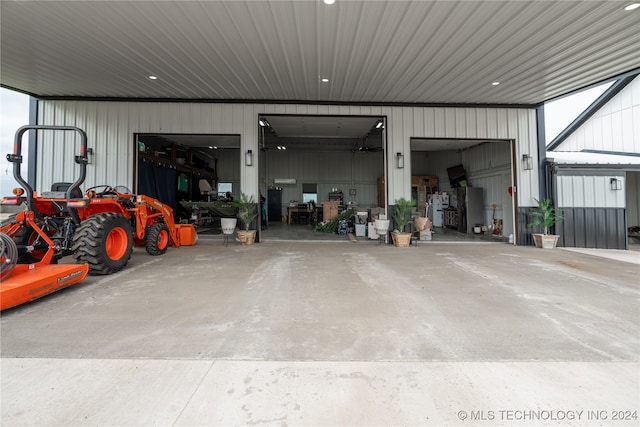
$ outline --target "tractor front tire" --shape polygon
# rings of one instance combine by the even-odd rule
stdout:
[[[89,274],[96,275],[106,275],[114,273],[122,269],[129,261],[133,248],[133,232],[128,220],[121,215],[114,213],[100,213],[87,218],[76,230],[72,247],[73,256],[78,262],[89,263]]]
[[[170,242],[170,231],[168,226],[163,223],[156,223],[146,228],[146,251],[153,256],[163,255],[168,249]]]

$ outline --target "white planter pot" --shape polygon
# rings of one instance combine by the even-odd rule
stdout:
[[[387,234],[389,228],[390,222],[390,220],[385,220],[377,219],[379,220],[375,220],[375,228],[378,235],[382,235],[383,236]]]
[[[221,218],[221,227],[224,235],[225,234],[234,234],[236,226],[237,220],[237,218]]]

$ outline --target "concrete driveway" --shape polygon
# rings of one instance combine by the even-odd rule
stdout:
[[[456,244],[431,242],[405,249],[368,242],[269,242],[249,247],[201,239],[195,247],[172,248],[162,257],[152,257],[137,248],[126,270],[111,276],[93,276],[78,285],[1,314],[1,425],[6,426],[40,425],[187,426],[250,425],[296,426],[393,425],[432,426],[554,425],[639,425],[640,397],[640,264],[559,249],[546,250],[495,243]]]

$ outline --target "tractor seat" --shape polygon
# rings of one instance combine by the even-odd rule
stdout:
[[[52,184],[50,192],[45,192],[41,193],[42,196],[48,198],[66,198],[66,192],[73,183],[60,182]],[[82,194],[81,189],[77,188],[72,191],[71,196],[73,198],[83,198]]]

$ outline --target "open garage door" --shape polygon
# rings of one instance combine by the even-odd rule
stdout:
[[[217,221],[215,229],[219,231],[219,218],[227,216],[235,216],[230,204],[231,200],[240,196],[240,135],[190,134],[135,134],[136,152],[136,192],[153,197],[172,207],[178,220],[195,222],[200,226],[205,226]],[[200,233],[207,228],[199,228]]]
[[[411,162],[413,181],[413,197],[417,199],[434,224],[436,234],[448,235],[452,239],[477,240],[489,239],[511,241],[515,241],[515,195],[512,190],[515,186],[514,180],[513,155],[514,141],[506,140],[411,138]]]
[[[367,212],[366,222],[376,217],[384,206],[386,191],[384,186],[385,158],[384,118],[376,116],[351,116],[263,115],[259,117],[261,149],[259,167],[260,190],[267,203],[267,226],[262,229],[264,239],[308,239],[319,240],[346,239],[345,235],[318,232],[314,231],[318,223],[328,221],[350,208],[357,212]],[[367,224],[358,224],[359,232]],[[351,224],[352,230],[355,234],[356,224]],[[367,237],[361,234],[358,239]]]

